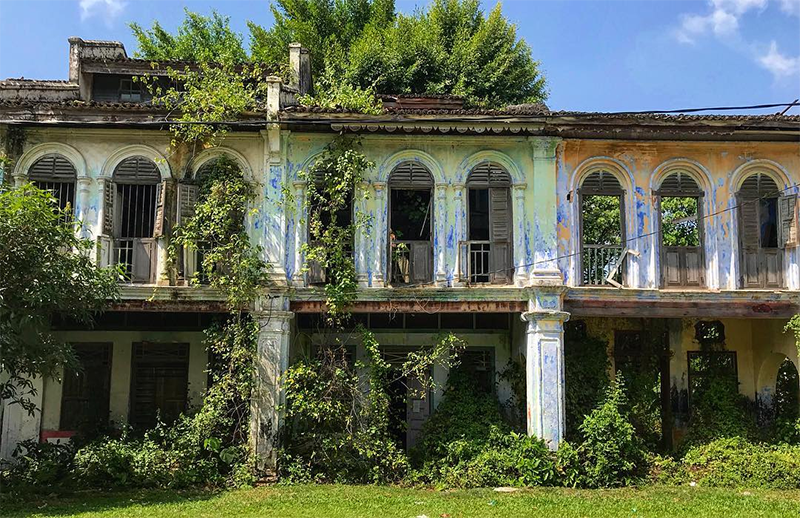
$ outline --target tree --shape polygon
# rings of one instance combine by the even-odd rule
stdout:
[[[34,394],[32,379],[39,376],[55,377],[62,366],[76,362],[71,347],[51,334],[51,322],[58,316],[90,326],[95,312],[102,310],[108,301],[118,296],[117,271],[112,268],[97,268],[89,254],[95,242],[77,236],[71,207],[59,211],[50,194],[31,185],[26,185],[18,189],[0,191],[0,370],[4,375],[0,388],[0,399],[20,403],[30,412],[35,408],[28,397]]]
[[[468,106],[498,108],[511,104],[541,102],[547,97],[545,81],[528,45],[516,35],[516,26],[503,17],[499,3],[487,16],[478,0],[436,0],[427,8],[408,15],[396,14],[394,0],[275,0],[271,7],[275,20],[274,25],[267,29],[249,21],[250,53],[249,58],[241,45],[242,37],[229,29],[229,19],[214,12],[210,18],[187,11],[187,18],[173,37],[156,22],[150,30],[144,30],[136,24],[131,25],[139,44],[137,55],[148,59],[217,60],[220,55],[236,60],[251,59],[271,70],[282,70],[288,61],[288,43],[299,42],[310,50],[318,98],[326,99],[332,97],[330,93],[345,86],[349,96],[355,91],[406,94],[450,94],[464,96]]]

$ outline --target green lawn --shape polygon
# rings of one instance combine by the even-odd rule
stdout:
[[[157,517],[285,517],[396,517],[405,518],[423,516],[430,518],[488,517],[720,517],[727,518],[765,516],[784,517],[800,517],[800,491],[735,490],[692,487],[649,487],[641,489],[597,490],[571,490],[559,488],[540,488],[501,494],[490,489],[441,492],[390,487],[301,485],[297,486],[276,486],[226,492],[201,492],[146,491],[117,493],[76,493],[69,496],[25,497],[22,501],[0,495],[0,516],[52,517],[56,516],[134,518]]]

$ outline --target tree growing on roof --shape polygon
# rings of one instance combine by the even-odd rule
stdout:
[[[468,106],[496,108],[512,104],[542,102],[547,96],[545,79],[526,42],[517,36],[516,26],[504,17],[499,3],[487,14],[477,0],[435,0],[427,7],[409,14],[395,13],[394,0],[274,0],[271,6],[275,20],[274,26],[266,28],[249,21],[250,41],[249,55],[244,49],[241,36],[230,29],[229,19],[214,12],[209,18],[187,11],[185,21],[173,36],[156,22],[148,31],[135,24],[130,25],[139,44],[138,55],[146,59],[163,60],[171,59],[205,61],[211,60],[256,61],[273,70],[281,70],[288,59],[288,43],[299,42],[311,52],[316,95],[324,100],[335,96],[332,92],[345,86],[349,96],[356,92],[456,95],[463,96]]]

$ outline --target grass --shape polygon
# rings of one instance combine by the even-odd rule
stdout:
[[[68,496],[0,496],[0,517],[112,517],[116,518],[183,517],[197,518],[226,516],[247,517],[398,517],[403,518],[423,516],[432,518],[491,517],[704,517],[800,517],[800,491],[739,490],[690,487],[646,487],[641,489],[575,490],[559,488],[539,488],[501,494],[490,489],[442,492],[394,487],[297,485],[264,487],[224,492],[192,491],[146,491],[115,493],[74,493]]]

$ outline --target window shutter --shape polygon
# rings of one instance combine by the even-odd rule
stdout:
[[[739,195],[737,199],[738,204],[740,241],[744,249],[749,250],[756,250],[760,247],[759,202],[758,198],[747,197]]]
[[[509,192],[507,188],[490,188],[490,248],[491,259],[490,264],[490,274],[492,282],[497,283],[507,282],[512,273],[509,269],[510,243],[511,228],[509,198]]]
[[[199,195],[199,187],[196,185],[182,183],[178,185],[178,203],[177,220],[178,224],[183,224],[194,216],[195,212],[195,208]]]
[[[151,280],[151,270],[152,256],[154,248],[152,240],[144,241],[141,239],[133,239],[133,259],[131,267],[131,281],[135,283],[149,283]]]
[[[411,281],[416,284],[431,282],[433,277],[432,266],[432,249],[429,242],[416,242],[411,244],[411,268],[412,272]]]
[[[111,182],[106,182],[104,192],[104,199],[103,201],[104,205],[102,234],[108,236],[114,236],[115,205],[116,191],[116,185]]]
[[[778,207],[780,227],[779,229],[780,235],[780,248],[794,247],[798,246],[798,218],[797,195],[780,196],[778,203]]]
[[[167,190],[166,182],[162,182],[157,185],[156,194],[156,200],[154,224],[153,233],[153,237],[162,237],[164,234],[164,227],[165,201]]]

